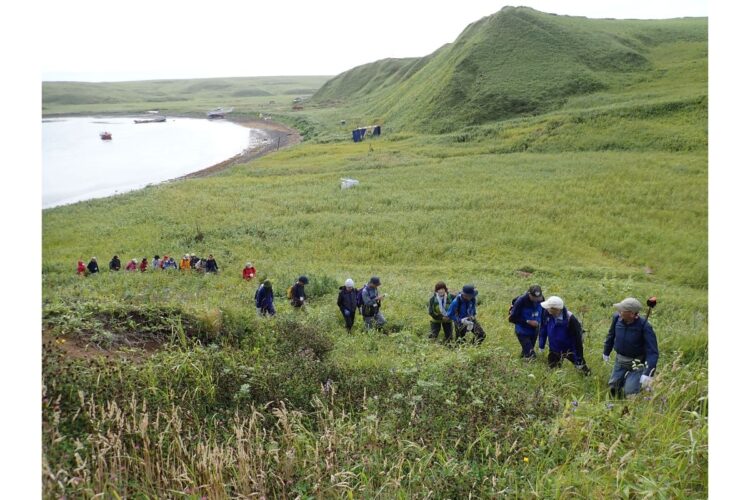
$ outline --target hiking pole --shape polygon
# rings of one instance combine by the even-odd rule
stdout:
[[[646,319],[647,321],[652,310],[657,304],[657,298],[654,296],[652,296],[647,299],[647,303],[648,309],[645,320]]]

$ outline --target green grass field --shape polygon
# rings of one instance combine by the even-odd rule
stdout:
[[[394,87],[426,101],[440,93],[420,85],[426,74],[459,72],[462,64],[430,68],[450,46],[416,68],[414,60],[378,65],[379,79],[356,74],[345,91],[332,80],[298,114],[279,110],[279,119],[305,127],[306,142],[213,176],[158,185],[135,192],[43,211],[43,481],[45,497],[84,496],[215,498],[252,496],[315,498],[665,497],[704,498],[708,495],[708,342],[707,57],[706,20],[617,22],[616,29],[603,29],[601,22],[522,12],[566,41],[572,32],[596,40],[616,35],[644,58],[637,68],[598,68],[596,75],[606,85],[583,93],[549,96],[538,112],[476,118],[437,105],[427,110],[378,104]],[[533,283],[541,284],[546,295],[560,295],[584,323],[586,357],[594,374],[584,379],[569,365],[551,372],[543,360],[525,363],[506,315],[509,301]],[[653,294],[661,300],[651,317],[661,351],[655,389],[628,401],[610,400],[606,384],[611,369],[600,358],[614,303],[629,295],[644,299]],[[454,290],[472,282],[480,289],[479,316],[488,336],[482,347],[449,348],[430,342],[426,303],[438,279]],[[76,260],[97,256],[102,269],[114,253],[125,259],[189,253],[215,255],[221,270],[217,276],[174,272],[75,274]],[[388,336],[363,331],[359,317],[353,335],[347,335],[335,304],[338,287],[351,276],[359,286],[374,274],[381,277]],[[477,45],[478,52],[461,52],[504,86],[503,71],[484,60],[482,39],[497,43],[488,26],[510,26],[510,33],[532,32],[503,12],[469,27],[453,46]],[[242,282],[240,269],[248,259],[274,284],[279,315],[272,319],[257,318],[252,300],[257,283]],[[72,103],[62,98],[48,103],[46,87],[43,113],[123,112],[142,108],[145,100],[125,93],[122,102]],[[179,113],[217,101],[187,90],[210,80],[147,84]],[[308,311],[299,315],[284,301],[284,291],[300,273],[310,277]],[[383,137],[352,144],[349,129],[383,119]],[[442,108],[457,126],[426,128],[409,124],[432,119]],[[250,96],[239,112],[250,115],[264,110]],[[338,186],[340,177],[356,177],[361,185],[345,191]],[[286,81],[287,88],[314,88],[315,80]],[[528,49],[541,40],[528,34]]]

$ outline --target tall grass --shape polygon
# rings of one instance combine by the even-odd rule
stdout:
[[[543,47],[540,25],[559,34],[580,63],[575,34],[604,43],[588,62],[604,87],[545,101],[552,112],[500,121],[471,121],[439,106],[417,107],[450,86],[453,73],[488,55],[469,50],[508,19],[488,18],[467,29],[465,38],[422,61],[385,61],[330,83],[342,99],[332,108],[319,102],[283,119],[303,129],[307,142],[206,178],[166,183],[126,194],[43,211],[43,484],[46,497],[344,497],[348,498],[651,497],[704,498],[707,494],[707,125],[705,20],[610,22],[548,16],[522,9],[508,11],[528,27],[528,55]],[[585,354],[593,376],[584,378],[570,366],[550,371],[543,360],[525,363],[506,315],[508,304],[532,283],[541,283],[546,295],[560,295],[585,326]],[[612,367],[599,358],[616,300],[651,295],[661,298],[650,319],[659,339],[660,359],[654,390],[625,401],[610,400],[606,383]],[[48,99],[45,112],[133,111],[161,92],[169,109],[183,112],[204,107],[230,92],[247,115],[267,109],[271,82],[204,80],[95,87],[96,103]],[[446,281],[453,291],[470,282],[479,288],[478,314],[488,336],[482,347],[446,347],[429,341],[426,303],[436,280]],[[215,256],[221,269],[217,275],[163,271],[76,276],[75,261],[97,255],[102,269],[114,253],[125,259],[189,253]],[[350,276],[360,286],[373,275],[381,277],[387,335],[363,331],[361,317],[348,335],[335,303],[339,285]],[[253,296],[259,280],[269,278],[274,285],[278,316],[264,319],[255,314]],[[384,137],[354,145],[340,121],[368,123],[385,117]],[[309,276],[307,311],[295,311],[285,302],[285,290],[302,274]],[[625,46],[648,61],[636,67],[604,67],[601,56]],[[456,119],[448,134],[414,128],[426,109]],[[241,268],[250,259],[259,272],[256,282],[242,281]],[[304,78],[279,82],[281,94],[302,88]],[[356,189],[340,190],[341,176],[361,180]],[[516,81],[505,81],[506,89],[524,91]],[[432,65],[435,79],[418,76]],[[525,89],[539,97],[541,82]],[[346,103],[347,91],[363,99]]]

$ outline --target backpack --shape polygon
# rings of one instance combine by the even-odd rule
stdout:
[[[514,306],[516,302],[522,295],[514,298],[512,300],[509,307],[508,308],[507,316],[508,322],[513,323],[511,316]]]
[[[356,299],[356,306],[360,313],[363,313],[364,302],[363,299],[363,294],[366,287],[366,285],[363,286],[363,287],[357,290]]]
[[[293,296],[293,291],[294,285],[293,285],[289,287],[288,288],[286,292],[287,299],[291,300]]]

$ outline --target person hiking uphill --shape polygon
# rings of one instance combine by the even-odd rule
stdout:
[[[534,349],[538,334],[542,312],[542,308],[540,304],[544,299],[540,285],[532,285],[525,294],[514,299],[512,308],[508,318],[510,322],[515,324],[515,332],[522,349],[521,354],[521,358],[531,359],[536,358],[536,353]]]
[[[358,291],[354,286],[354,282],[351,278],[346,280],[344,286],[339,287],[340,290],[337,301],[337,305],[341,312],[344,319],[346,330],[350,333],[354,323],[357,307],[357,297]]]
[[[430,324],[431,328],[430,339],[438,339],[442,327],[444,334],[443,342],[448,344],[452,339],[453,323],[449,317],[447,310],[455,298],[455,296],[449,293],[448,289],[445,283],[441,281],[435,285],[433,294],[428,303],[427,311],[431,318]]]
[[[309,279],[304,275],[299,277],[296,283],[289,288],[288,293],[288,298],[292,306],[299,309],[304,307],[306,298],[305,288],[304,290],[305,285],[309,284]]]
[[[545,344],[548,340],[549,345],[548,364],[550,368],[556,368],[562,366],[562,360],[566,359],[572,362],[576,368],[586,375],[590,375],[590,370],[586,364],[583,354],[582,327],[578,319],[565,307],[562,299],[557,296],[552,296],[540,304],[543,309],[542,322],[539,335],[539,348],[542,352],[545,348]]]
[[[619,311],[613,315],[612,322],[604,343],[603,358],[605,363],[609,362],[610,354],[614,347],[616,354],[613,370],[608,383],[611,395],[617,397],[630,396],[638,393],[642,387],[649,387],[652,383],[659,356],[659,352],[656,337],[652,327],[648,321],[642,318],[638,314],[642,307],[641,303],[635,298],[626,298],[620,302],[612,305]]]
[[[87,269],[90,274],[98,273],[99,269],[96,257],[92,257],[90,261],[87,266]]]
[[[476,298],[478,295],[478,290],[472,285],[468,284],[463,287],[461,292],[451,303],[446,315],[455,323],[456,329],[456,339],[458,343],[463,343],[467,331],[471,331],[474,335],[471,343],[481,344],[485,338],[485,332],[479,323],[476,318]]]
[[[109,270],[112,271],[119,271],[121,268],[121,262],[118,257],[117,255],[114,255],[112,259],[109,263]]]
[[[381,302],[384,296],[379,293],[378,288],[381,284],[379,277],[373,276],[362,290],[362,300],[363,304],[362,313],[366,330],[370,330],[374,320],[377,330],[381,330],[386,321],[381,311]]]
[[[255,304],[257,313],[261,316],[274,316],[276,312],[273,303],[273,289],[270,280],[266,279],[261,284],[256,291],[255,296]]]
[[[256,270],[254,266],[253,266],[251,262],[247,262],[244,267],[242,273],[242,279],[248,281],[252,279],[256,276]]]

